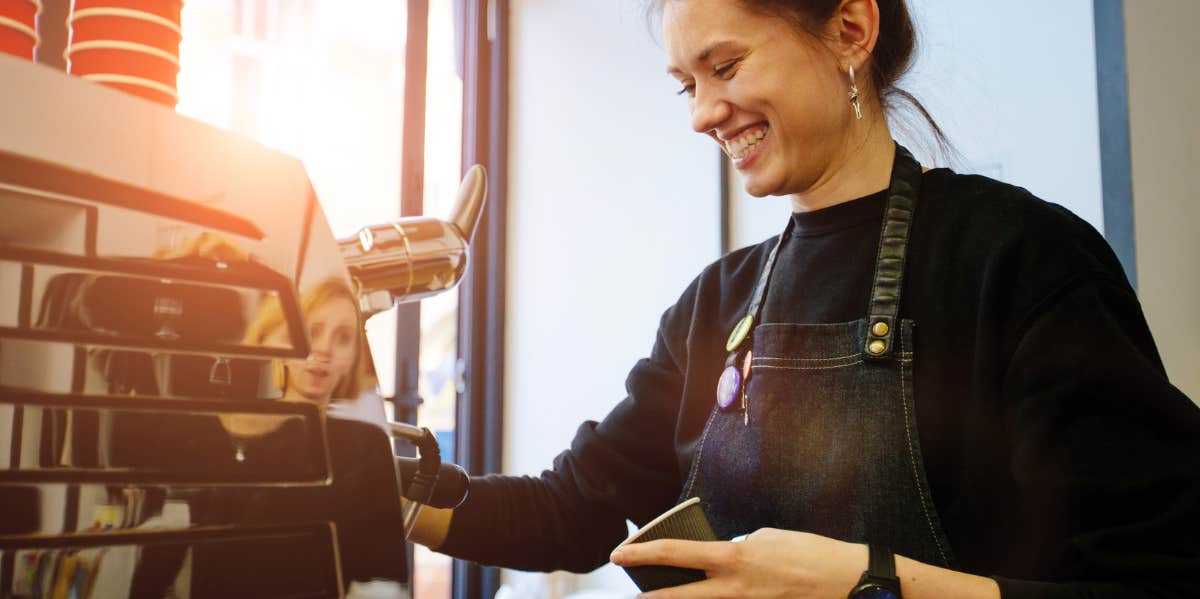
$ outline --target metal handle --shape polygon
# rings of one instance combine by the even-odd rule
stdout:
[[[429,501],[433,493],[441,463],[440,451],[433,433],[427,428],[396,422],[388,422],[389,428],[394,436],[406,439],[413,443],[419,451],[420,460],[418,471],[413,477],[412,482],[401,490],[403,496],[410,501],[403,507],[403,526],[405,539],[409,539],[422,506]],[[400,480],[399,472],[396,479]]]

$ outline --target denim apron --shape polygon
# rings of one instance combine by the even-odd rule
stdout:
[[[905,556],[946,568],[954,565],[953,554],[935,508],[921,457],[913,393],[913,321],[898,319],[906,250],[921,176],[920,166],[908,151],[897,145],[867,318],[839,324],[756,324],[742,344],[735,363],[745,365],[744,400],[727,408],[715,407],[705,426],[680,499],[698,496],[718,538],[727,539],[766,527],[809,532],[849,542],[884,545]],[[765,292],[778,244],[758,284]],[[756,319],[763,291],[756,291],[749,311]],[[779,241],[780,245],[791,231],[791,221]]]

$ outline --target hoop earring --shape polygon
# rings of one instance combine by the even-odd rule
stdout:
[[[859,91],[856,84],[854,68],[851,64],[848,69],[848,72],[850,80],[850,90],[849,92],[850,102],[854,110],[857,121],[863,118],[860,104]]]

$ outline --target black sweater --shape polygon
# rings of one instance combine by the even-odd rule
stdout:
[[[1110,248],[1093,228],[1061,207],[1037,199],[1020,188],[939,168],[924,174],[911,237],[900,316],[915,320],[915,392],[920,443],[936,505],[957,558],[956,569],[997,578],[1004,597],[1195,597],[1200,591],[1200,416],[1200,409],[1168,382],[1138,302]],[[626,381],[628,395],[600,423],[584,422],[571,445],[541,477],[475,477],[468,501],[455,512],[443,552],[484,563],[524,569],[588,571],[606,562],[609,551],[626,536],[626,518],[640,526],[675,503],[714,398],[728,332],[744,312],[774,240],[727,254],[704,270],[664,314],[650,357],[637,362]],[[883,192],[818,211],[793,215],[797,232],[783,247],[764,307],[763,322],[843,322],[865,317],[884,204]]]

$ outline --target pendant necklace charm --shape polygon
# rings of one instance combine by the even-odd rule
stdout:
[[[753,326],[755,318],[753,314],[748,314],[740,319],[731,332],[726,343],[726,352],[734,352],[747,337]]]
[[[793,221],[789,219],[788,224],[783,233],[777,238],[760,275],[746,312],[733,327],[725,343],[725,349],[728,355],[717,385],[717,405],[721,411],[729,411],[736,400],[740,400],[740,408],[743,413],[743,424],[749,426],[747,383],[750,374],[751,352],[749,348],[739,352],[755,327],[762,305],[762,301],[781,245],[790,233]]]
[[[732,353],[726,361],[726,366],[719,379],[717,390],[717,403],[722,411],[729,410],[735,401],[742,394],[744,375],[737,365],[737,353]],[[735,352],[748,336],[754,324],[754,314],[747,314],[736,323],[726,342],[726,351]]]
[[[721,410],[728,410],[733,404],[735,399],[739,396],[742,386],[742,376],[737,366],[731,365],[724,369],[720,377],[717,389],[717,403]]]

